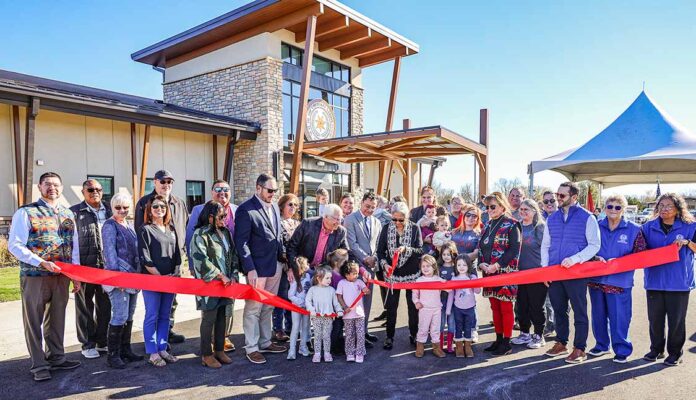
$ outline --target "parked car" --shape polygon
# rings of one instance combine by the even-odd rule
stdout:
[[[647,208],[636,215],[636,219],[635,222],[641,224],[642,224],[648,221],[652,214],[652,210]]]

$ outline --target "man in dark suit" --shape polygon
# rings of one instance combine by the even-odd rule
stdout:
[[[425,215],[425,210],[428,205],[436,205],[436,200],[435,193],[433,188],[429,186],[423,186],[421,190],[421,206],[416,207],[410,210],[410,218],[409,218],[412,222],[417,224],[420,219]]]
[[[339,248],[348,249],[346,237],[346,229],[340,225],[343,214],[341,208],[335,204],[328,204],[323,209],[323,215],[320,217],[305,219],[295,231],[287,245],[287,256],[293,269],[297,270],[297,266],[295,261],[296,257],[301,256],[306,257],[309,261],[310,267],[314,268],[320,265],[326,261],[326,255]]]
[[[285,256],[285,252],[281,236],[280,214],[277,204],[273,200],[274,194],[279,190],[275,178],[266,174],[261,174],[256,180],[256,194],[237,207],[234,240],[249,285],[277,294]],[[245,336],[245,348],[249,362],[260,364],[267,362],[262,353],[281,353],[287,350],[285,346],[272,343],[272,313],[274,307],[253,301],[246,301],[243,314],[243,328]]]

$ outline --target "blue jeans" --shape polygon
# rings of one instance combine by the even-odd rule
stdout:
[[[292,327],[292,312],[278,307],[273,310],[272,320],[273,328],[274,331],[291,331]],[[281,275],[278,293],[277,295],[284,300],[288,300],[289,283],[285,271]]]
[[[452,312],[449,317],[446,314],[446,309],[447,299],[443,300],[442,299],[441,320],[440,326],[442,331],[440,332],[455,333],[455,322],[454,313]],[[454,305],[453,308],[454,310]]]
[[[465,340],[469,341],[472,340],[472,334],[476,327],[477,322],[476,315],[476,306],[466,309],[461,309],[453,305],[451,315],[455,322],[456,327],[454,339],[457,341]]]
[[[632,315],[632,305],[631,288],[626,288],[623,293],[618,294],[610,293],[605,293],[598,289],[590,287],[589,291],[592,308],[592,328],[593,334],[596,340],[596,348],[603,351],[608,351],[610,343],[615,354],[621,357],[628,357],[632,352],[633,346],[629,338],[629,328]]]
[[[114,288],[108,295],[111,305],[111,316],[110,325],[117,326],[124,325],[127,321],[132,321],[137,302],[137,293],[131,294],[118,288]]]
[[[142,290],[146,310],[145,313],[143,331],[146,353],[151,354],[166,350],[168,342],[169,330],[170,325],[169,321],[169,317],[175,294],[149,291]]]
[[[589,280],[588,278],[563,281],[551,282],[549,289],[549,297],[554,310],[555,324],[557,337],[557,341],[565,345],[569,342],[569,302],[572,307],[574,315],[574,320],[575,334],[573,347],[585,351],[589,330],[589,321],[587,311],[587,284]]]

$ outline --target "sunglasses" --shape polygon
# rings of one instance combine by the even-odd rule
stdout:
[[[288,206],[293,207],[297,207],[295,208],[299,207],[299,204],[295,203],[289,203]]]
[[[167,206],[163,204],[154,204],[150,207],[153,209],[167,209]]]
[[[115,206],[114,208],[118,211],[124,210],[122,211],[127,211],[129,210],[129,206]]]
[[[555,204],[556,202],[556,200],[552,198],[553,199],[547,199],[543,200],[543,204],[547,205],[550,204]]]
[[[216,193],[220,193],[222,192],[226,193],[230,192],[230,188],[228,187],[216,187],[212,190]]]
[[[477,215],[473,213],[466,213],[465,216],[465,218],[473,218],[477,217]]]
[[[406,220],[405,219],[401,219],[393,218],[393,221],[398,223],[402,223]]]
[[[606,209],[609,210],[614,210],[618,211],[622,210],[622,206],[616,205],[618,206],[616,206],[609,204],[610,205],[606,205]]]
[[[216,219],[221,220],[221,221],[226,219],[227,218],[227,214],[226,213],[222,213],[224,214],[218,215],[217,214]]]
[[[103,189],[99,188],[86,188],[87,192],[91,193],[95,193],[95,192],[99,193],[103,192]]]
[[[167,184],[173,184],[173,180],[169,179],[163,179],[159,180],[160,184],[164,185]]]
[[[280,189],[276,189],[268,188],[262,186],[262,188],[266,190],[269,194],[272,194],[278,191]]]
[[[486,210],[495,210],[497,207],[497,205],[487,205],[486,208]]]
[[[568,197],[568,195],[561,193],[555,193],[555,196],[560,199],[564,199],[564,198]]]

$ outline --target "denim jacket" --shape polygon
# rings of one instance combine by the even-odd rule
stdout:
[[[109,218],[104,224],[102,228],[102,241],[105,263],[104,267],[106,270],[133,273],[140,273],[141,268],[139,260],[137,238],[135,231],[130,223],[126,227],[118,223],[113,218]],[[115,288],[112,286],[102,285],[103,289],[108,293]],[[138,293],[137,289],[123,289],[127,292],[133,294]]]

